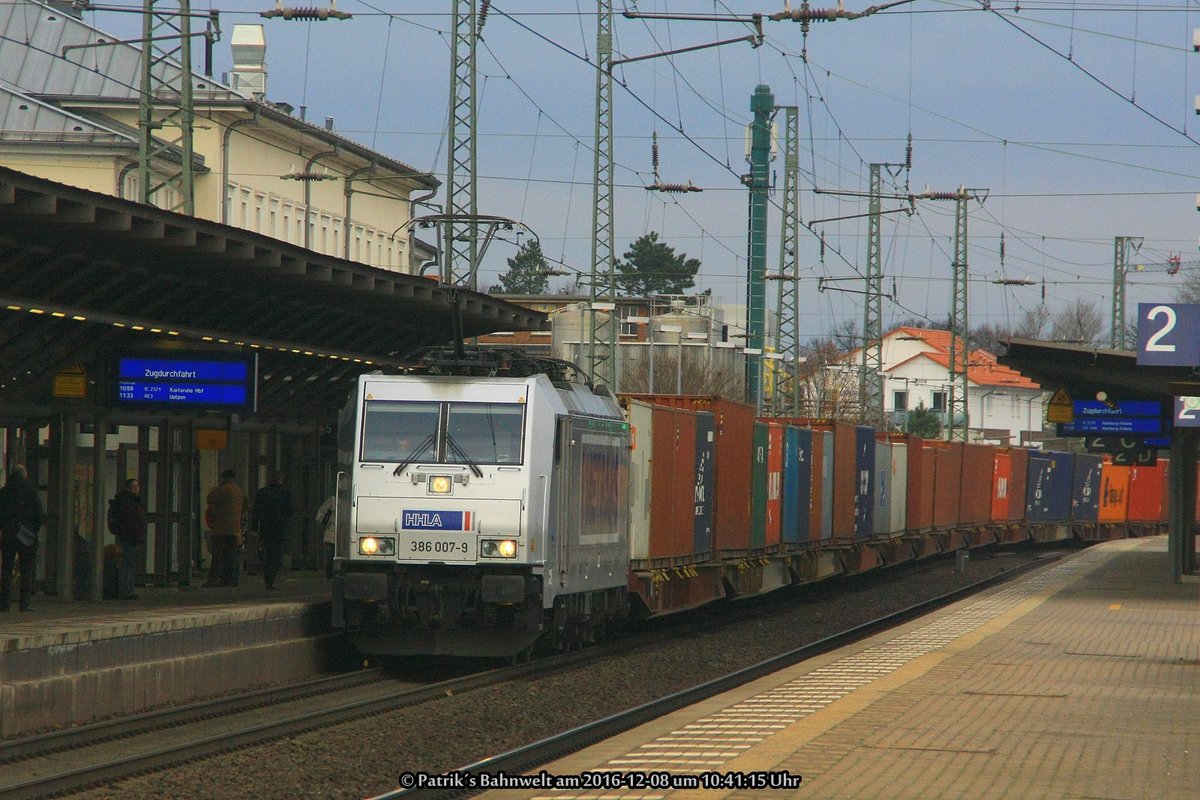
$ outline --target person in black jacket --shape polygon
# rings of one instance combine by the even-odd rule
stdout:
[[[4,487],[0,489],[0,611],[9,611],[11,602],[13,573],[16,561],[21,564],[19,606],[21,611],[32,611],[30,603],[38,545],[38,535],[44,519],[44,510],[34,485],[30,482],[26,468],[19,464],[13,467]]]
[[[142,548],[146,538],[147,520],[144,505],[140,496],[140,482],[135,478],[126,479],[124,488],[110,501],[109,512],[109,528],[119,542],[121,549],[121,560],[118,570],[118,599],[137,599],[134,589],[135,570],[141,558]]]
[[[271,473],[271,482],[256,492],[250,528],[257,531],[266,589],[274,589],[277,576],[282,567],[282,558],[290,521],[293,513],[290,492],[284,485],[284,474],[277,469]]]

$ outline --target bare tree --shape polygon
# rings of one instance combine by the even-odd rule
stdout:
[[[1064,342],[1091,345],[1103,343],[1106,326],[1105,319],[1094,303],[1077,298],[1075,302],[1053,315],[1051,327],[1051,340]]]
[[[859,397],[860,377],[858,366],[848,360],[850,347],[842,347],[832,338],[823,338],[809,342],[807,360],[800,366],[799,375],[803,412],[806,416],[828,418],[858,422],[862,420],[862,410]]]
[[[1018,338],[1035,339],[1045,339],[1050,329],[1051,313],[1044,303],[1025,311],[1020,321],[1011,331],[1011,335]]]
[[[740,361],[732,357],[733,350],[716,349],[705,346],[684,346],[680,352],[675,345],[658,345],[656,349],[654,369],[654,392],[658,394],[675,394],[678,388],[683,395],[717,395],[739,401],[745,398],[744,371]],[[621,374],[621,392],[626,393],[646,393],[650,391],[650,363],[646,354],[638,352],[637,357],[623,362]]]

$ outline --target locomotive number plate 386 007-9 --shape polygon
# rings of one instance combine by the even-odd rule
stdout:
[[[475,561],[477,548],[474,535],[466,534],[455,535],[449,534],[408,533],[400,535],[399,559],[417,559],[431,561],[445,560],[450,561]]]

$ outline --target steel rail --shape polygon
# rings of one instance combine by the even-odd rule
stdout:
[[[1062,556],[1057,554],[1006,570],[988,578],[808,644],[713,680],[504,753],[462,767],[453,772],[465,774],[495,773],[520,774],[683,708],[806,660],[840,648],[908,622],[1030,570],[1049,564]],[[465,788],[426,788],[414,787],[377,795],[373,800],[443,800],[470,796],[484,790]]]

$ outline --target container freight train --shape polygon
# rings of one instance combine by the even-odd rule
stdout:
[[[572,366],[523,358],[460,374],[364,375],[340,418],[333,618],[363,653],[384,655],[518,656],[540,640],[564,649],[601,639],[630,615],[658,615],[964,548],[1029,540],[1103,539],[1159,532],[1165,527],[1168,464],[1120,468],[1096,456],[925,440],[827,420],[754,418],[753,408],[718,397],[629,395],[618,399],[574,379]],[[431,373],[455,371],[448,360],[426,367]]]

